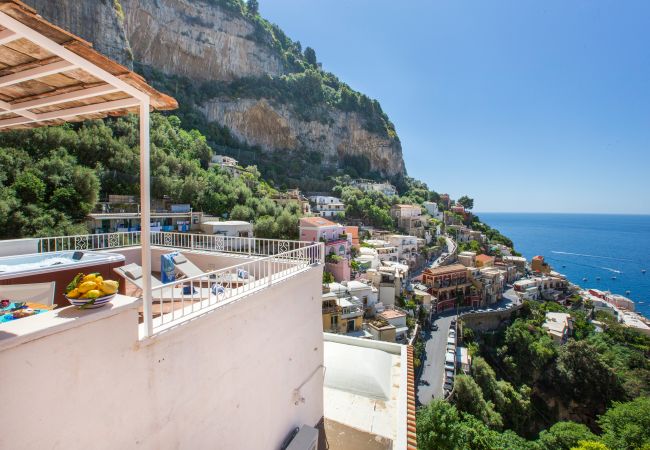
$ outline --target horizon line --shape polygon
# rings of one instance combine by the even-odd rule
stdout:
[[[631,213],[619,212],[570,212],[548,211],[479,211],[471,211],[472,213],[479,214],[487,213],[490,214],[554,214],[577,215],[616,215],[639,216],[650,216],[650,213],[641,213],[635,212]]]

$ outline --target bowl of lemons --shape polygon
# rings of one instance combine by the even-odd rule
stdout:
[[[110,302],[116,296],[119,285],[119,281],[105,279],[98,273],[93,273],[89,274],[79,273],[75,277],[68,285],[64,294],[67,300],[73,305],[82,309],[91,308],[98,308]]]

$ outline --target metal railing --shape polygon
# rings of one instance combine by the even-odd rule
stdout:
[[[245,237],[232,237],[220,235],[209,235],[188,233],[166,232],[151,232],[151,245],[174,248],[226,253],[236,253],[254,256],[263,256],[274,255],[311,246],[313,243],[301,241],[253,238]],[[130,232],[120,232],[96,234],[49,237],[40,238],[38,248],[40,253],[70,250],[80,251],[87,250],[102,250],[141,245],[141,235],[139,230]]]
[[[323,262],[323,247],[321,243],[314,243],[291,250],[241,263],[234,266],[216,270],[152,288],[152,317],[143,320],[151,320],[154,333],[170,325],[174,325],[210,307],[260,290],[285,280],[289,277],[305,269]]]
[[[41,253],[70,250],[96,250],[136,246],[141,244],[140,231],[134,231],[132,232],[121,232],[100,234],[47,237],[40,238],[37,250]]]

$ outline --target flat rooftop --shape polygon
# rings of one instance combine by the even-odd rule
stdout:
[[[332,427],[340,429],[351,428],[358,432],[354,434],[363,442],[370,444],[374,440],[380,446],[376,447],[362,445],[358,448],[399,448],[396,442],[405,442],[406,435],[407,369],[405,346],[342,336],[331,335],[324,333],[324,364],[326,368],[324,383],[324,414],[326,422]],[[350,448],[350,441],[346,441],[348,446],[338,448]],[[388,447],[388,440],[394,443]]]

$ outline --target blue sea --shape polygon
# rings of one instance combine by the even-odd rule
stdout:
[[[650,318],[650,215],[561,214],[539,213],[477,213],[481,220],[513,240],[515,249],[528,259],[536,255],[543,255],[548,263],[557,271],[566,275],[570,281],[585,288],[596,288],[627,296],[636,302],[636,311]],[[646,269],[647,273],[643,274],[641,269]]]

